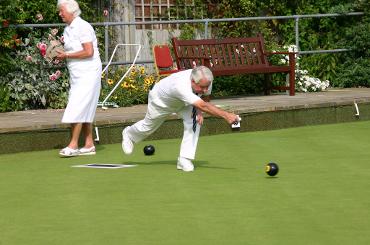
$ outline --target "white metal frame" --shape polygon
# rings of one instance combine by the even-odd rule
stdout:
[[[101,105],[103,109],[108,109],[104,105],[109,98],[117,88],[123,80],[131,70],[135,64],[139,54],[141,50],[141,45],[139,44],[117,44],[114,50],[108,63],[104,69],[103,68],[102,75],[108,69],[116,52],[118,47],[123,46],[137,46],[138,48],[136,54],[132,63],[125,73],[117,83],[115,86],[106,97],[101,104]]]
[[[110,59],[108,63],[104,69],[102,70],[102,74],[107,71],[117,50],[118,47],[123,46],[137,46],[138,48],[136,54],[132,63],[125,73],[117,83],[115,86],[101,103],[98,104],[98,108],[100,106],[105,110],[109,108],[104,106],[104,105],[109,98],[121,83],[123,80],[131,70],[135,64],[139,54],[141,50],[141,45],[139,44],[117,44],[115,47]],[[96,137],[94,140],[95,142],[99,142],[100,141],[98,128],[99,127],[95,126],[95,131]]]

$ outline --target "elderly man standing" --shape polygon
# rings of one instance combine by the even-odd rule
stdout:
[[[122,149],[127,154],[131,154],[134,147],[134,143],[138,143],[154,132],[165,120],[171,113],[176,113],[182,117],[184,126],[184,132],[180,150],[180,154],[177,161],[177,169],[189,172],[194,170],[194,166],[191,160],[194,160],[200,131],[200,127],[203,123],[203,117],[202,112],[223,118],[230,124],[239,120],[239,117],[235,114],[227,112],[216,107],[210,103],[208,99],[212,89],[213,74],[206,66],[200,66],[193,69],[178,72],[163,79],[158,82],[149,93],[147,113],[144,119],[132,125],[125,128],[122,133]]]

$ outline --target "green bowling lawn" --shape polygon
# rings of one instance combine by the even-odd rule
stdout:
[[[64,159],[58,157],[58,150],[0,155],[0,245],[114,245],[123,244],[144,245],[149,244],[168,245],[213,244],[290,245],[370,244],[370,121],[363,122],[296,128],[272,131],[240,133],[201,137],[197,154],[195,173],[186,173],[176,170],[175,162],[181,139],[164,140],[143,142],[137,145],[132,156],[124,156],[119,145],[100,145],[96,156],[86,156]],[[70,166],[89,163],[137,164],[137,167],[118,169],[98,169],[74,168]],[[264,165],[271,161],[278,163],[281,171],[275,178],[269,177],[264,173]],[[155,156],[143,156],[142,147],[149,143],[156,147]]]

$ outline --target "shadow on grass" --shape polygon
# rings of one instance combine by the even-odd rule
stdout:
[[[280,178],[277,176],[267,176],[264,178],[272,180]]]
[[[157,165],[170,165],[175,166],[176,164],[176,160],[172,160],[168,161],[159,161],[141,162],[135,162],[131,161],[121,163],[123,164],[127,164],[144,165],[152,165],[150,166]],[[222,167],[214,166],[210,166],[208,161],[194,161],[195,168],[204,168],[217,169],[228,170],[232,170],[236,168]]]

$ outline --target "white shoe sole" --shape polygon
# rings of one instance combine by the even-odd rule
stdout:
[[[68,155],[68,154],[59,153],[60,156],[63,157],[67,158],[70,157],[75,157],[79,155],[80,154],[75,153],[77,154],[72,154]]]
[[[74,157],[79,155],[79,151],[77,150],[69,149],[71,148],[67,147],[65,148],[60,151],[59,150],[59,155],[62,157]],[[70,154],[67,154],[68,153]]]
[[[190,172],[194,171],[194,169],[188,170],[189,169],[184,169],[181,165],[177,165],[177,170],[181,170],[185,172]]]
[[[97,153],[95,152],[87,152],[85,153],[80,153],[77,155],[81,156],[94,155]]]

